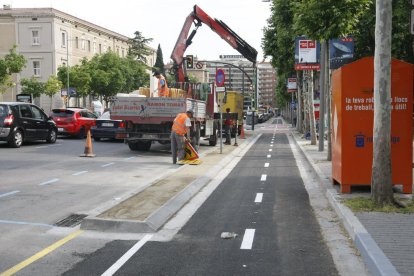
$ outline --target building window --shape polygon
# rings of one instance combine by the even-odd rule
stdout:
[[[97,50],[96,43],[94,40],[93,45],[93,53],[96,54]]]
[[[38,30],[32,30],[32,45],[40,45],[40,41],[39,32]]]
[[[84,50],[86,49],[86,41],[84,37],[85,36],[82,36],[81,41],[81,49]]]
[[[79,41],[78,37],[75,37],[75,46],[78,50],[79,46]]]
[[[66,39],[67,41],[66,37],[66,33],[64,32],[62,32],[62,39],[61,43],[62,47],[64,47],[65,49],[66,45]]]
[[[125,53],[123,47],[122,50],[122,57],[125,57]]]
[[[99,44],[99,54],[103,53],[102,52],[102,46],[103,45]]]
[[[39,77],[41,73],[40,62],[41,61],[33,61],[33,70],[34,76],[35,76]]]
[[[91,42],[92,41],[88,40],[88,50],[90,53],[91,49]]]

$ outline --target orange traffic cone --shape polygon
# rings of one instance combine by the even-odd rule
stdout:
[[[80,155],[80,157],[94,157],[97,155],[93,154],[92,143],[90,128],[87,129],[87,134],[85,147],[84,154]]]
[[[241,128],[241,133],[239,138],[241,139],[245,139],[244,129],[244,125],[242,125]]]

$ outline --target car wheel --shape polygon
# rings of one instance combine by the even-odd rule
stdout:
[[[12,134],[8,142],[9,147],[18,148],[22,145],[23,141],[23,135],[22,131],[18,130],[15,130]]]
[[[83,127],[81,127],[79,131],[79,132],[76,137],[80,139],[81,139],[85,138],[86,134],[85,128]]]
[[[57,138],[57,131],[54,129],[51,129],[49,132],[47,140],[46,138],[47,143],[51,143],[52,144],[56,142]]]

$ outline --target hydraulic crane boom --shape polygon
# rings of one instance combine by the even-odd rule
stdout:
[[[192,40],[196,33],[198,28],[203,25],[202,23],[206,24],[216,33],[247,59],[255,64],[257,56],[257,51],[226,25],[223,21],[212,18],[196,5],[195,5],[193,10],[187,17],[181,32],[178,38],[171,57],[174,62],[176,73],[177,81],[181,82],[185,82],[185,77],[184,54],[187,48],[192,42]],[[194,22],[195,28],[188,36],[191,26]]]

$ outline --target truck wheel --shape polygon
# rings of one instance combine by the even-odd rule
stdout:
[[[151,147],[152,141],[138,141],[137,144],[137,150],[142,151],[149,151]]]
[[[210,135],[209,140],[209,145],[212,146],[216,146],[218,138],[217,135],[217,130],[216,132],[215,130],[213,135]]]
[[[138,147],[138,142],[134,142],[128,141],[128,145],[130,149],[130,150],[135,151],[139,150]]]
[[[192,138],[191,141],[191,143],[195,150],[198,152],[200,144],[200,127],[201,126],[197,125],[195,133]]]

